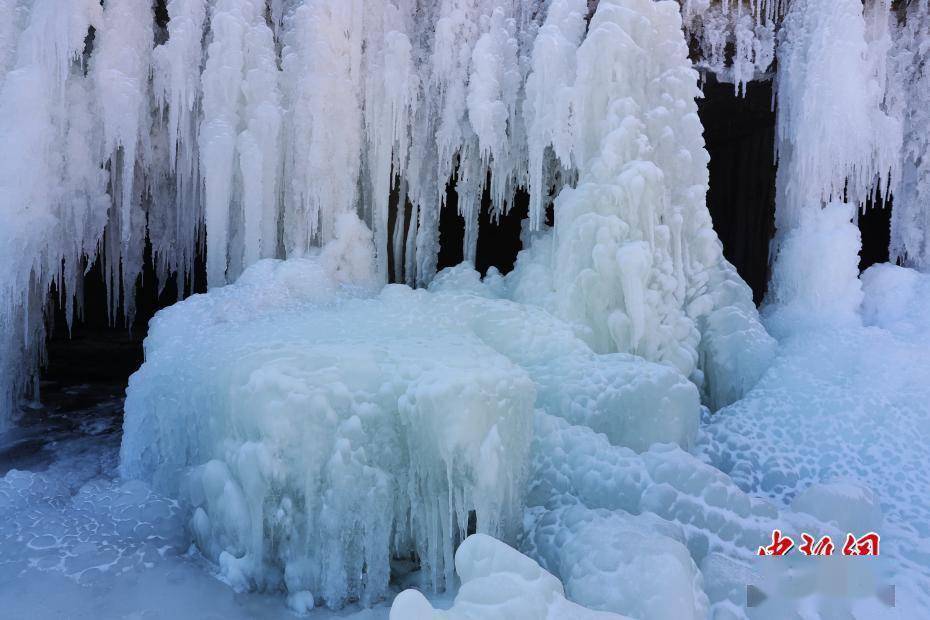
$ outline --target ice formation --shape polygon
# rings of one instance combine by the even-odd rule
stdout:
[[[42,316],[51,284],[70,314],[80,309],[82,273],[99,254],[105,263],[112,319],[133,317],[133,296],[148,238],[160,283],[176,276],[182,294],[188,287],[199,245],[205,243],[210,286],[228,283],[259,258],[300,256],[333,237],[339,214],[356,212],[374,233],[378,279],[426,285],[436,272],[439,213],[451,183],[466,227],[464,257],[475,259],[478,213],[486,189],[496,215],[508,211],[519,187],[530,193],[529,231],[545,230],[546,209],[558,195],[558,232],[551,252],[561,313],[590,327],[598,348],[635,353],[673,365],[700,384],[713,407],[733,401],[759,371],[728,381],[724,368],[746,367],[721,358],[709,332],[747,328],[735,313],[710,319],[703,282],[728,281],[701,199],[706,180],[686,47],[676,32],[683,25],[700,40],[698,64],[740,85],[766,72],[777,50],[780,144],[780,229],[795,224],[802,204],[838,193],[849,177],[849,200],[863,200],[879,187],[901,195],[895,214],[894,253],[917,265],[922,259],[923,97],[925,2],[910,2],[904,20],[894,21],[887,0],[824,2],[686,0],[679,11],[672,3],[602,2],[593,13],[583,0],[388,1],[369,5],[356,1],[169,0],[167,27],[154,26],[151,10],[135,11],[125,2],[73,2],[61,11],[53,0],[6,3],[0,45],[4,143],[43,145],[23,158],[6,158],[0,167],[6,228],[0,248],[8,265],[0,293],[3,361],[0,418],[8,425],[15,400],[32,386],[42,353]],[[631,231],[613,231],[597,252],[623,252],[624,301],[584,310],[565,290],[583,264],[568,265],[569,240],[593,225],[588,210],[605,215],[610,201],[628,203],[623,218]],[[655,39],[619,41],[610,35],[638,17],[656,29]],[[604,71],[646,67],[644,87],[613,92],[620,79]],[[624,186],[629,196],[608,198],[607,185]],[[829,86],[831,97],[809,98],[803,93]],[[745,305],[740,292],[722,305]],[[828,131],[827,121],[856,131]],[[843,115],[829,113],[841,98]],[[57,42],[37,50],[37,40]]]
[[[713,407],[728,403],[756,380],[775,346],[758,323],[749,291],[723,257],[704,202],[707,184],[707,154],[702,145],[702,129],[696,114],[696,75],[688,62],[677,8],[671,3],[602,2],[591,20],[586,38],[577,50],[577,74],[572,91],[572,139],[563,142],[578,170],[577,185],[564,188],[555,199],[555,224],[552,230],[533,237],[507,278],[515,300],[542,305],[575,325],[583,339],[598,353],[627,352],[670,365],[703,388]],[[753,363],[735,364],[732,357],[742,346]],[[741,347],[723,346],[725,339],[738,331]]]
[[[537,409],[601,433],[613,444],[647,454],[656,442],[691,447],[696,441],[702,400],[723,407],[752,386],[774,352],[774,343],[761,327],[748,289],[724,259],[706,207],[707,162],[696,112],[697,77],[688,60],[677,4],[644,0],[601,1],[581,42],[581,7],[572,2],[553,3],[526,79],[517,63],[523,13],[503,3],[482,17],[460,9],[440,16],[436,37],[473,38],[471,56],[444,57],[456,46],[436,47],[441,111],[432,146],[415,131],[409,149],[436,149],[411,161],[420,166],[435,159],[445,179],[452,158],[458,158],[458,184],[465,186],[490,172],[492,200],[503,210],[521,175],[523,140],[558,160],[559,176],[578,180],[556,196],[554,228],[535,232],[532,214],[515,271],[504,277],[492,272],[483,281],[468,264],[442,272],[425,291],[390,285],[383,289],[385,236],[357,218],[346,167],[323,172],[346,151],[323,154],[326,110],[335,103],[361,122],[357,91],[341,80],[326,97],[296,79],[288,82],[307,103],[293,108],[295,130],[283,166],[311,165],[287,178],[299,211],[284,211],[285,244],[305,258],[254,263],[231,285],[185,301],[155,317],[146,344],[146,363],[130,382],[121,472],[152,481],[157,489],[183,499],[199,547],[237,588],[286,589],[299,607],[311,597],[335,608],[350,600],[373,601],[387,594],[391,559],[415,555],[433,587],[452,583],[452,553],[474,514],[477,529],[515,542],[522,526],[523,494]],[[629,596],[589,601],[600,610],[699,617],[708,604],[684,536],[668,536],[598,505],[572,510],[545,500],[546,516],[579,530],[579,555],[604,531],[635,532],[652,553],[629,565],[628,579],[643,565],[669,557],[678,571],[643,601]],[[235,148],[224,122],[208,117],[200,129],[208,246],[208,278],[223,279],[235,263],[211,256],[211,173],[226,179]],[[292,16],[298,29],[359,29],[351,3],[336,10],[317,4],[300,6]],[[610,577],[582,563],[576,570],[550,556],[540,538],[535,553],[585,599]],[[429,278],[436,247],[422,263],[435,212],[414,200],[419,216],[414,280]],[[301,48],[315,37],[285,39],[285,73],[292,62],[311,75],[322,51]],[[577,50],[550,78],[546,45]],[[346,75],[353,79],[362,60],[344,53]],[[551,80],[564,81],[554,99],[537,91]],[[219,149],[209,163],[226,162],[217,173],[204,164],[204,148]],[[626,555],[631,548],[619,540],[603,553]],[[217,32],[207,50],[204,78],[209,77]],[[464,62],[472,78],[449,83]],[[321,250],[305,249],[310,236],[327,241]],[[224,206],[232,195],[225,179],[218,191]],[[534,97],[517,106],[523,81]],[[522,113],[530,119],[527,139],[518,129]],[[405,109],[401,90],[390,113]],[[377,136],[396,146],[397,132]],[[413,197],[437,187],[407,188]],[[459,206],[468,204],[466,189],[460,189]],[[669,596],[687,585],[685,599]]]
[[[453,329],[475,309],[464,307],[457,316],[446,300],[405,288],[388,287],[374,300],[362,292],[340,293],[340,277],[362,267],[337,247],[342,240],[354,251],[359,245],[350,226],[337,222],[338,237],[317,257],[284,262],[258,262],[233,285],[187,301],[158,316],[146,341],[147,363],[129,384],[122,470],[127,476],[151,478],[159,489],[181,496],[193,511],[192,527],[202,550],[219,563],[227,579],[240,588],[285,586],[289,592],[310,591],[335,608],[351,597],[370,602],[386,594],[390,559],[416,553],[437,587],[451,578],[453,543],[467,532],[469,514],[474,511],[479,531],[510,538],[519,514],[536,389],[526,373],[465,329]],[[370,279],[374,268],[370,250],[367,258]],[[175,381],[181,363],[186,381]],[[185,325],[192,331],[178,339]]]
[[[564,261],[568,240],[594,221],[568,203],[601,201],[601,216],[621,216],[629,230],[615,230],[600,252],[623,252],[625,297],[600,310],[580,310],[565,291],[560,307],[591,328],[599,349],[636,353],[674,365],[701,385],[699,356],[714,357],[714,347],[698,345],[709,306],[702,298],[706,282],[728,280],[703,202],[706,160],[692,98],[697,95],[674,3],[603,2],[592,17],[585,2],[574,0],[391,1],[370,5],[355,1],[169,0],[167,27],[155,25],[151,10],[135,11],[125,2],[73,2],[61,10],[53,0],[11,4],[0,38],[4,143],[42,145],[22,158],[5,158],[0,168],[5,219],[1,248],[6,263],[0,309],[4,357],[0,377],[3,424],[8,424],[15,400],[33,384],[44,341],[42,319],[51,285],[70,315],[80,310],[82,274],[99,255],[105,268],[112,320],[132,320],[135,288],[148,241],[160,285],[175,277],[182,295],[189,290],[197,249],[205,244],[209,286],[231,282],[258,258],[300,257],[333,237],[340,214],[358,213],[375,235],[377,279],[426,285],[436,272],[439,215],[450,183],[466,225],[464,257],[475,259],[478,213],[486,189],[496,215],[508,211],[519,187],[530,192],[529,230],[545,230],[545,210],[562,187],[559,233],[552,261]],[[642,18],[658,39],[615,41],[611,34]],[[644,88],[617,89],[623,79],[605,73],[605,56]],[[583,264],[558,270],[554,289],[565,290]],[[626,186],[627,197],[609,197],[606,186]],[[601,132],[610,132],[612,145],[601,143]]]
[[[799,0],[791,3],[784,21],[778,55],[777,96],[777,143],[778,159],[776,225],[779,236],[798,226],[803,212],[834,199],[862,204],[878,190],[887,194],[887,188],[896,186],[900,168],[901,122],[889,115],[885,107],[887,48],[890,44],[887,10],[876,15],[866,13],[860,0],[824,2],[817,0]],[[830,94],[823,97],[808,96],[815,91]],[[837,30],[844,32],[844,37],[835,37]]]
[[[855,216],[853,204],[834,202],[822,209],[808,208],[802,211],[800,225],[786,233],[780,245],[773,269],[767,306],[764,310],[769,316],[767,327],[779,334],[796,329],[799,324],[816,324],[835,325],[860,323],[859,310],[863,297],[861,284],[858,278],[858,256],[861,245],[859,228],[852,222]]]
[[[910,265],[926,268],[926,2],[912,2],[897,22],[887,0],[660,1],[506,0],[169,0],[167,28],[127,0],[0,2],[0,142],[21,155],[0,159],[0,426],[8,423],[18,397],[35,384],[50,290],[74,313],[80,310],[82,276],[95,256],[104,261],[112,320],[133,314],[133,293],[148,241],[160,282],[175,276],[182,294],[189,290],[196,255],[205,246],[209,291],[160,312],[150,325],[145,363],[129,383],[120,472],[178,500],[150,500],[140,482],[102,492],[165,511],[176,536],[184,521],[198,547],[233,588],[285,592],[292,611],[388,599],[401,562],[415,560],[425,588],[461,587],[451,610],[439,611],[415,592],[399,595],[394,613],[408,617],[543,616],[668,618],[741,617],[746,585],[758,581],[757,551],[776,527],[825,533],[883,522],[904,595],[920,601],[928,578],[924,461],[926,405],[925,276],[886,264],[858,276],[855,209],[879,194],[896,196],[892,253]],[[705,203],[708,164],[695,98],[701,95],[682,27],[699,38],[699,68],[715,72],[741,90],[777,62],[778,230],[766,317],[776,342],[761,324],[748,288],[724,258]],[[476,273],[477,221],[486,192],[495,216],[509,211],[520,188],[530,195],[521,253],[511,274]],[[450,185],[465,225],[463,264],[437,273],[439,219]],[[4,510],[34,504],[47,479],[16,473],[3,477]],[[877,469],[866,436],[880,437],[902,471]],[[847,358],[855,357],[872,380],[855,382]],[[905,360],[906,373],[890,368],[887,359]],[[824,452],[812,461],[812,436]],[[20,536],[19,521],[0,534]]]
[[[428,292],[392,284],[374,296],[376,288],[356,285],[375,270],[371,257],[342,251],[361,244],[340,242],[363,226],[357,219],[317,256],[283,262],[259,261],[234,284],[185,301],[157,315],[146,341],[146,363],[129,384],[122,466],[124,475],[152,480],[158,490],[180,496],[191,513],[191,525],[202,551],[219,563],[225,577],[237,586],[311,592],[332,607],[355,598],[370,602],[386,594],[391,558],[417,553],[434,587],[451,581],[453,544],[467,533],[469,514],[474,511],[477,529],[514,541],[519,532],[535,407],[602,430],[615,441],[643,450],[658,440],[694,444],[700,408],[697,389],[672,369],[626,355],[597,355],[573,334],[571,327],[540,309],[493,296],[493,288],[466,266],[442,273]]]
[[[536,562],[497,540],[477,533],[465,540],[455,553],[456,570],[463,584],[449,610],[435,610],[428,600],[416,590],[407,590],[398,595],[392,606],[390,618],[394,620],[465,620],[469,619],[502,620],[535,620],[545,618],[570,618],[578,620],[617,620],[625,617],[616,614],[586,609],[566,599],[562,586],[555,577],[541,568]]]
[[[708,0],[680,0],[686,31],[696,42],[701,54],[696,64],[704,72],[711,72],[722,81],[733,83],[735,91],[745,93],[746,85],[755,79],[767,76],[775,56],[776,30],[788,4],[788,0],[725,0],[719,3]]]

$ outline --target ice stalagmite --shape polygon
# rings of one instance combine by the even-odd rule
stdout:
[[[678,11],[673,4],[632,2],[601,2],[590,24],[588,34],[577,52],[577,67],[555,77],[574,81],[561,86],[570,100],[572,135],[558,138],[578,173],[577,187],[564,187],[555,200],[555,229],[533,240],[519,258],[514,273],[508,276],[515,299],[540,304],[578,325],[580,334],[597,352],[628,352],[668,364],[705,387],[715,407],[739,396],[741,388],[751,386],[765,365],[735,364],[736,342],[751,343],[752,358],[764,360],[773,346],[758,323],[748,290],[724,258],[704,201],[707,184],[707,159],[694,99],[698,94],[695,74],[687,59]],[[562,114],[549,114],[548,128],[535,118],[531,142],[564,130]],[[733,331],[744,334],[728,346],[722,344]],[[733,373],[720,372],[721,364],[730,367]],[[711,383],[704,385],[704,370]]]

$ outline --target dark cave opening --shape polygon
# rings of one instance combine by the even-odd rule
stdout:
[[[484,275],[491,266],[505,274],[513,269],[518,252],[522,249],[521,234],[523,220],[528,216],[529,196],[524,190],[518,190],[515,195],[513,204],[503,213],[498,215],[494,213],[489,190],[485,188],[478,223],[478,233],[475,264],[475,269]],[[454,266],[462,262],[464,257],[465,220],[458,212],[457,195],[451,183],[447,188],[446,207],[442,210],[440,218],[440,248],[438,260],[438,269]]]
[[[104,275],[104,266],[101,257],[95,258],[83,279],[83,311],[75,315],[69,331],[66,309],[57,302],[57,290],[51,290],[52,302],[49,307],[47,350],[47,362],[42,373],[43,382],[61,385],[92,384],[125,386],[129,377],[143,362],[143,342],[150,320],[158,310],[171,305],[178,300],[177,279],[171,276],[159,287],[151,255],[151,245],[146,241],[143,271],[136,283],[134,292],[136,308],[132,325],[126,325],[122,306],[112,320],[108,313],[108,299]],[[206,292],[205,264],[202,256],[198,256],[190,285],[193,293]]]
[[[862,272],[873,264],[888,262],[890,258],[890,247],[892,199],[884,200],[880,196],[873,201],[868,201],[865,210],[858,213],[858,224],[860,231],[862,245],[859,268]]]
[[[726,257],[752,289],[755,302],[759,304],[764,298],[770,273],[769,250],[775,231],[775,116],[771,81],[757,81],[749,83],[745,96],[737,95],[732,84],[718,82],[713,75],[706,75],[703,86],[704,98],[698,101],[699,113],[704,129],[706,147],[710,155],[707,205]],[[858,218],[862,242],[859,267],[862,271],[874,264],[889,261],[891,202],[880,197],[868,202]]]
[[[699,115],[703,124],[706,147],[710,155],[709,173],[710,177],[707,203],[715,229],[723,245],[724,254],[752,289],[755,302],[760,304],[765,294],[769,273],[769,245],[774,233],[775,191],[775,115],[772,105],[772,85],[770,81],[750,82],[744,96],[736,94],[732,84],[718,82],[713,75],[707,75],[703,86],[704,98],[698,101]]]

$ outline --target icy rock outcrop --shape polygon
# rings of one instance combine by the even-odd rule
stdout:
[[[488,536],[477,534],[466,539],[458,549],[455,557],[456,569],[462,584],[452,607],[447,610],[435,610],[427,599],[416,590],[407,590],[399,594],[393,602],[390,616],[392,620],[506,620],[534,620],[568,618],[579,620],[620,620],[626,616],[587,609],[566,599],[562,585],[555,577],[541,568],[536,562],[503,543]]]
[[[912,2],[907,5],[905,20],[892,33],[894,42],[888,74],[889,94],[898,117],[903,121],[903,143],[900,186],[895,188],[891,227],[890,258],[891,262],[899,262],[924,272],[930,270],[930,48],[927,44],[926,33],[930,31],[930,2]]]

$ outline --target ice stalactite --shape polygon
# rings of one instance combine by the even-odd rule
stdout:
[[[285,245],[289,255],[302,253],[314,239],[328,240],[333,236],[335,220],[339,214],[354,211],[357,206],[363,124],[362,113],[362,62],[364,5],[359,1],[318,0],[301,5],[284,22],[289,25],[283,53],[284,81],[288,86],[285,96],[290,117],[290,130],[285,167],[288,186]]]
[[[138,206],[142,191],[137,181],[136,164],[141,142],[149,127],[149,81],[154,19],[151,8],[143,9],[133,0],[109,0],[104,7],[102,21],[95,34],[93,55],[90,69],[100,108],[105,152],[109,156],[110,190],[114,204],[104,242],[107,246],[106,277],[108,281],[109,311],[111,321],[115,320],[122,300],[126,319],[131,323],[134,312],[134,290],[136,279],[141,270],[145,229]]]
[[[778,159],[776,225],[780,235],[797,226],[803,209],[816,208],[834,199],[863,204],[877,190],[895,186],[898,177],[902,127],[885,110],[884,58],[873,55],[869,38],[882,35],[868,30],[862,4],[859,0],[826,1],[816,0],[799,0],[792,3],[785,18],[778,51],[779,67],[777,78],[777,141]],[[886,0],[875,0],[887,6]]]
[[[75,283],[83,273],[83,258],[93,256],[106,221],[107,205],[105,176],[98,164],[105,149],[91,110],[95,103],[92,90],[83,78],[81,59],[89,26],[102,24],[101,6],[92,0],[59,3],[51,0],[37,0],[26,17],[19,8],[11,18],[22,16],[23,31],[4,33],[4,51],[12,50],[12,37],[16,40],[14,57],[5,76],[0,76],[0,139],[11,154],[0,161],[0,209],[4,223],[0,235],[0,323],[0,429],[7,426],[18,398],[34,380],[44,341],[43,311],[48,292],[53,282],[71,310]]]
[[[437,267],[439,213],[451,183],[465,224],[464,257],[475,260],[478,218],[486,190],[493,216],[506,213],[519,186],[530,189],[530,230],[543,230],[550,196],[588,171],[599,146],[597,132],[612,129],[629,103],[611,103],[600,83],[612,78],[597,71],[599,42],[609,40],[609,28],[585,39],[587,7],[582,1],[438,0],[418,5],[410,0],[376,3],[293,0],[268,4],[259,0],[170,0],[166,39],[155,44],[152,11],[130,11],[125,1],[113,0],[88,10],[81,2],[53,19],[43,16],[47,3],[9,5],[13,17],[3,22],[0,44],[1,65],[57,73],[59,86],[46,85],[36,104],[6,123],[11,133],[39,131],[50,121],[60,136],[36,137],[29,144],[56,144],[70,131],[74,147],[88,150],[79,165],[71,156],[61,165],[18,172],[21,161],[2,164],[15,193],[29,185],[18,179],[42,178],[68,182],[75,173],[96,184],[94,189],[59,202],[65,210],[77,209],[81,197],[94,194],[93,227],[68,216],[56,221],[67,241],[33,227],[28,236],[10,232],[10,239],[34,238],[35,252],[53,254],[57,260],[11,270],[20,275],[34,272],[38,303],[30,309],[26,341],[35,352],[24,365],[32,373],[41,348],[41,299],[67,255],[63,286],[72,296],[80,281],[80,257],[101,254],[107,274],[111,320],[132,315],[134,289],[148,237],[161,286],[174,273],[184,294],[199,246],[206,239],[207,278],[211,288],[231,281],[258,258],[300,256],[332,238],[340,214],[357,212],[374,232],[378,278],[386,282],[392,252],[395,277],[412,284],[428,285]],[[698,198],[645,190],[642,213],[623,215],[636,239],[666,250],[659,263],[672,279],[662,278],[677,299],[648,302],[682,307],[688,294],[687,236],[709,224],[705,215],[688,216]],[[669,361],[689,373],[696,367],[696,332],[670,317],[664,342],[690,341],[683,353],[639,343],[648,329],[639,303],[631,304],[632,341],[615,347]],[[41,27],[63,60],[55,66],[30,57],[31,42],[24,36],[14,50],[11,32],[30,23],[30,37]],[[653,258],[629,245],[624,261],[626,296],[654,298],[638,281]],[[3,78],[5,106],[11,106],[32,87],[18,70]],[[27,312],[26,300],[7,296],[9,317]],[[25,382],[4,371],[5,392],[20,393]],[[653,140],[664,121],[657,110],[646,124]],[[685,120],[681,130],[699,141],[697,120]],[[51,208],[59,197],[35,196],[36,209]],[[678,173],[671,160],[654,162],[667,174]],[[706,179],[692,178],[685,193],[706,186]],[[599,184],[620,172],[606,163]],[[109,170],[109,197],[97,174]],[[653,144],[663,155],[675,159],[672,147]],[[92,23],[96,34],[85,50],[84,36]],[[72,61],[87,53],[86,72]],[[620,63],[626,48],[608,50]],[[641,101],[633,106],[634,116],[645,114]],[[105,113],[91,116],[87,106],[98,106]],[[92,17],[67,22],[82,10]],[[685,66],[683,48],[674,61]],[[62,251],[79,238],[79,249]]]
[[[221,285],[238,274],[245,261],[253,261],[262,255],[263,244],[276,249],[275,239],[263,239],[263,234],[274,230],[280,125],[276,67],[273,36],[265,21],[265,3],[258,1],[219,0],[212,8],[210,19],[211,40],[208,46],[202,78],[203,90],[203,118],[199,131],[199,142],[201,169],[204,181],[204,207],[207,236],[207,277],[209,286]],[[237,174],[244,166],[247,174]]]
[[[788,0],[725,0],[721,3],[708,0],[680,0],[686,32],[695,39],[700,52],[696,65],[703,71],[714,73],[720,81],[733,83],[737,93],[744,92],[748,82],[766,74],[773,62],[775,50],[775,32],[788,4]]]
[[[259,258],[301,256],[331,239],[341,214],[357,213],[374,233],[378,277],[426,286],[436,274],[440,213],[451,185],[465,226],[463,256],[476,258],[478,217],[487,194],[492,218],[506,212],[519,188],[528,189],[531,206],[526,241],[540,239],[522,263],[544,281],[528,276],[520,290],[540,289],[537,301],[576,321],[600,350],[632,352],[670,364],[704,385],[713,356],[708,334],[728,321],[709,318],[716,309],[736,305],[748,320],[752,312],[731,268],[722,261],[703,200],[708,178],[693,98],[699,95],[681,36],[638,42],[612,40],[622,14],[650,14],[645,5],[603,2],[592,15],[584,0],[395,0],[373,3],[320,0],[169,0],[166,39],[155,41],[152,11],[129,11],[126,2],[111,0],[100,6],[79,2],[50,17],[49,3],[2,2],[8,18],[0,26],[0,82],[8,115],[1,123],[15,145],[20,133],[60,154],[67,134],[84,160],[34,166],[9,158],[0,165],[10,187],[4,205],[35,203],[28,217],[50,210],[93,212],[91,225],[73,216],[55,220],[69,239],[11,217],[10,240],[32,239],[32,250],[12,240],[11,278],[33,281],[36,304],[14,294],[4,297],[5,315],[9,324],[27,323],[29,355],[7,334],[10,370],[2,373],[5,394],[20,394],[40,355],[42,299],[53,281],[64,283],[65,298],[78,291],[82,256],[101,256],[107,271],[112,314],[132,315],[132,296],[148,236],[160,283],[176,273],[180,291],[187,290],[199,244],[205,242],[209,286],[226,285]],[[883,110],[884,53],[890,41],[881,19],[890,12],[884,0],[869,5],[868,21],[853,4],[798,0],[785,20],[779,50],[791,72],[779,78],[780,152],[784,174],[779,221],[790,222],[801,193],[835,194],[850,177],[853,200],[869,195],[877,173],[897,187],[896,127]],[[682,6],[687,27],[706,17],[703,34],[719,9],[739,27],[703,49],[704,61],[724,65],[737,86],[767,70],[771,60],[770,37],[787,4],[776,1],[714,3],[692,0]],[[833,133],[817,121],[839,99],[847,132]],[[44,187],[28,199],[16,198],[37,178],[56,188],[79,187],[65,199]],[[659,3],[666,29],[682,28],[677,5]],[[845,32],[834,47],[821,35],[826,22]],[[610,292],[601,307],[583,300],[600,285]],[[802,97],[823,82],[830,87],[830,97]],[[40,33],[54,45],[35,53],[32,37]],[[555,203],[556,232],[547,231],[547,209]],[[641,92],[624,87],[615,71],[640,84]],[[588,261],[577,249],[591,242],[598,250]],[[914,166],[903,165],[910,180],[922,160],[908,154]],[[915,218],[905,205],[897,219],[910,222]],[[866,81],[866,97],[849,85]],[[733,42],[735,55],[717,54]],[[846,53],[864,60],[841,61]]]
[[[776,181],[776,235],[773,245],[773,278],[768,299],[772,327],[783,333],[787,327],[817,320],[844,324],[855,320],[862,293],[858,275],[859,234],[853,223],[856,209],[880,193],[887,197],[889,190],[898,186],[902,140],[901,122],[889,113],[886,71],[890,41],[889,1],[877,0],[865,8],[859,0],[830,1],[795,0],[790,6],[782,27],[778,52],[776,139],[778,162]],[[814,255],[830,257],[813,261]]]
[[[413,55],[414,49],[407,33],[414,16],[408,5],[387,4],[383,13],[372,11],[366,12],[366,45],[369,52],[365,58],[365,132],[367,148],[366,162],[371,194],[371,222],[377,251],[377,273],[383,281],[388,281],[389,249],[394,244],[393,238],[389,244],[389,219],[391,192],[397,181],[405,176],[410,141],[408,120],[416,103],[416,93],[419,85]],[[396,225],[395,237],[403,239],[402,216],[400,224]],[[402,253],[395,252],[395,271],[399,271],[397,265],[402,262]],[[405,192],[400,191],[401,200],[406,201]]]
[[[148,229],[162,282],[172,273],[176,274],[179,294],[185,290],[185,281],[192,275],[202,223],[202,192],[197,143],[201,98],[201,70],[204,58],[203,40],[207,23],[207,0],[169,0],[166,6],[169,15],[168,40],[152,50],[153,86],[154,106],[158,113],[164,152],[160,158],[163,173],[155,177],[160,180],[152,206],[154,218],[150,216]]]
[[[545,222],[545,208],[550,186],[558,180],[550,177],[550,165],[557,159],[561,168],[568,170],[572,168],[571,150],[572,138],[571,111],[572,85],[575,81],[577,49],[585,35],[587,6],[585,0],[554,0],[549,6],[546,18],[535,40],[532,52],[532,70],[527,79],[523,113],[526,123],[528,150],[528,188],[530,196],[529,221],[532,230],[540,230]]]

